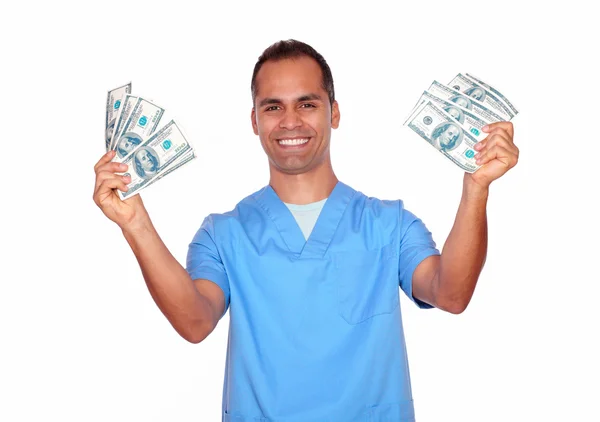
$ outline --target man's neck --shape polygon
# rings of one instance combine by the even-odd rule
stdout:
[[[309,172],[300,174],[292,175],[281,172],[271,167],[271,175],[269,183],[282,201],[289,204],[297,204],[299,205],[313,203],[328,198],[338,181],[330,164],[328,163],[320,167]]]

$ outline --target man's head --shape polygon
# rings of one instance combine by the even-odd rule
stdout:
[[[465,97],[458,95],[451,98],[450,97],[450,101],[454,102],[460,106],[468,109],[472,109],[472,106],[470,101]]]
[[[478,87],[474,87],[469,89],[464,93],[466,93],[471,97],[479,101],[483,101],[484,95],[484,90]]]
[[[117,146],[117,151],[119,158],[123,158],[136,148],[142,141],[141,137],[135,133],[131,132],[127,132],[119,140]]]
[[[155,155],[156,153],[149,148],[151,147],[141,147],[134,155],[134,160],[136,168],[136,171],[140,177],[144,178],[148,178],[154,175],[157,171],[159,166],[158,159]]]
[[[452,123],[442,123],[433,131],[432,135],[432,139],[438,143],[440,149],[445,150],[451,150],[455,148],[458,144],[460,140],[461,134],[461,130],[456,124]]]
[[[464,120],[464,116],[463,112],[459,109],[455,107],[448,107],[444,108],[444,110],[458,121],[462,123]]]
[[[112,120],[109,124],[106,130],[106,134],[105,138],[108,143],[111,139],[111,136],[114,129],[116,119],[112,119]]]
[[[308,45],[294,40],[276,42],[263,52],[255,66],[251,86],[253,105],[251,116],[254,133],[260,137],[262,146],[268,156],[272,170],[287,174],[300,174],[313,170],[321,165],[330,163],[329,148],[331,128],[337,128],[339,123],[339,108],[334,96],[333,80],[330,69],[323,57]]]

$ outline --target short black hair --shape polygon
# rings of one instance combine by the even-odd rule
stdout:
[[[329,66],[321,54],[320,54],[308,44],[292,39],[287,40],[282,40],[275,43],[268,47],[260,56],[254,68],[251,84],[252,101],[254,106],[256,98],[258,87],[257,89],[256,77],[263,64],[268,61],[277,61],[285,59],[295,58],[305,56],[310,57],[316,61],[320,67],[322,72],[322,88],[327,92],[331,107],[335,101],[333,77]]]

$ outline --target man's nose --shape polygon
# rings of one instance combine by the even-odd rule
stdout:
[[[280,122],[280,127],[285,129],[292,130],[297,127],[302,125],[302,121],[299,116],[296,109],[292,108],[288,108],[285,112]]]

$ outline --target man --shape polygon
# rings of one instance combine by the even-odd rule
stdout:
[[[464,116],[464,112],[460,109],[456,107],[446,107],[443,109],[454,118],[462,124],[462,122],[463,124],[465,119]]]
[[[149,179],[155,176],[159,169],[159,161],[158,156],[152,148],[148,146],[144,146],[139,148],[134,154],[134,161],[136,173],[143,179]]]
[[[117,147],[116,148],[118,157],[123,158],[133,151],[137,146],[141,144],[142,140],[140,136],[133,132],[128,132],[121,136],[117,143]]]
[[[471,110],[472,108],[472,103],[466,97],[459,95],[455,95],[448,100],[451,101],[464,108]]]
[[[485,100],[485,91],[481,88],[477,86],[473,86],[465,90],[464,93],[470,97],[482,102]]]
[[[116,118],[111,120],[106,129],[105,136],[105,140],[107,147],[109,146],[112,138],[112,133],[113,133],[116,121]]]
[[[431,136],[437,148],[443,151],[450,151],[457,147],[461,143],[462,139],[462,132],[461,128],[457,125],[453,123],[442,123],[434,129]]]
[[[486,205],[489,184],[516,164],[518,152],[513,143],[513,126],[506,122],[489,125],[487,138],[478,145],[478,163],[484,166],[475,173],[464,175],[463,194],[454,226],[440,255],[424,223],[403,207],[402,201],[371,199],[339,181],[333,172],[329,153],[331,130],[337,128],[341,117],[330,70],[323,57],[306,44],[291,40],[274,44],[265,51],[255,66],[252,82],[253,106],[250,119],[269,161],[270,184],[245,198],[229,213],[208,215],[190,245],[186,269],[176,261],[157,234],[139,195],[121,203],[114,189],[126,190],[128,179],[114,174],[125,170],[123,165],[109,162],[115,153],[109,152],[97,163],[95,201],[107,217],[118,224],[138,260],[151,295],[178,333],[190,342],[199,343],[210,334],[227,309],[231,308],[222,410],[224,421],[414,421],[414,412],[399,302],[398,285],[421,308],[435,307],[455,314],[463,311],[470,300],[487,251]]]

